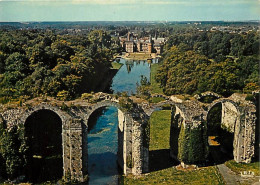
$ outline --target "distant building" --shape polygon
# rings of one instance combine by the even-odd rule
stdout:
[[[125,48],[126,52],[131,53],[135,52],[134,51],[134,42],[132,41],[125,41]]]
[[[157,38],[157,36],[154,37],[156,38],[152,38],[153,46],[156,51],[157,54],[161,54],[162,53],[163,45],[165,44],[166,40],[165,38]]]
[[[126,38],[122,38],[121,36],[120,40],[121,46],[124,47],[126,52],[131,53],[135,52],[154,53],[160,54],[162,53],[163,45],[165,44],[166,40],[165,38],[157,38],[157,36],[154,37],[156,38],[148,37],[138,38],[133,36],[129,31]]]

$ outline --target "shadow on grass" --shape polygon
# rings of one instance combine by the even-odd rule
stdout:
[[[162,149],[160,150],[154,150],[149,152],[149,156],[150,164],[149,169],[150,167],[150,172],[162,170],[179,164],[179,163],[170,157],[170,149]]]
[[[220,147],[222,146],[210,146],[209,148],[209,152],[208,161],[206,165],[207,166],[212,166],[216,165],[223,164],[227,161],[232,160],[234,158],[232,152],[228,151],[225,151],[225,150]]]

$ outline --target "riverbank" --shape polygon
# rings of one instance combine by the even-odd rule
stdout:
[[[156,81],[155,77],[159,68],[159,64],[157,63],[153,63],[155,64],[151,64],[150,79],[150,81],[152,89],[152,94],[157,94],[155,93],[162,94],[163,94],[163,90],[160,86],[160,83],[156,82]]]
[[[159,56],[155,53],[140,53],[134,52],[136,53],[125,53],[125,55],[122,55],[122,58],[126,59],[137,60],[151,60],[159,57],[161,56]]]
[[[112,67],[110,69],[107,73],[107,74],[103,79],[99,86],[96,87],[95,91],[98,92],[109,92],[111,83],[114,77],[122,66],[123,66],[123,64],[115,62],[112,62]]]

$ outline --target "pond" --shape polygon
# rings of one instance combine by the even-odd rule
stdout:
[[[90,120],[91,128],[88,135],[88,160],[89,164],[88,168],[89,174],[89,185],[115,184],[119,184],[119,182],[121,171],[117,164],[117,156],[118,138],[117,133],[118,125],[117,108],[113,107],[107,107],[100,110],[95,111],[94,115],[92,115]],[[142,75],[150,79],[150,67],[151,63],[146,61],[134,61],[130,60],[120,59],[120,61],[123,65],[119,70],[113,79],[110,89],[112,93],[122,92],[126,92],[130,95],[136,92],[136,83],[139,83]],[[152,60],[153,63],[159,60]]]

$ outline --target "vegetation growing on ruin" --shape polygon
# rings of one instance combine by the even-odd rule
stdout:
[[[218,171],[216,167],[204,167],[197,170],[178,170],[173,166],[167,168],[153,171],[138,178],[130,176],[124,177],[124,184],[134,185],[167,184],[210,184],[224,184],[222,177]],[[171,111],[169,110],[163,110],[161,111],[157,111],[152,114],[150,121],[150,137],[151,135],[150,142],[150,151],[158,151],[167,150],[171,147],[169,146]],[[168,163],[172,163],[166,158],[161,159]]]
[[[5,127],[4,123],[0,123],[0,168],[1,176],[12,180],[17,177],[21,175],[23,175],[27,161],[26,153],[28,149],[25,138],[24,137],[24,127],[20,125],[8,129],[6,128]]]
[[[208,155],[208,151],[207,146],[208,146],[207,141],[207,134],[205,129],[203,129],[203,123],[196,128],[191,128],[188,126],[184,127],[184,125],[181,126],[178,143],[178,159],[186,164],[196,164],[205,162],[205,158],[206,159]]]
[[[128,112],[132,111],[134,108],[134,104],[133,100],[128,97],[127,93],[122,93],[122,96],[119,100],[119,105],[121,110]]]

